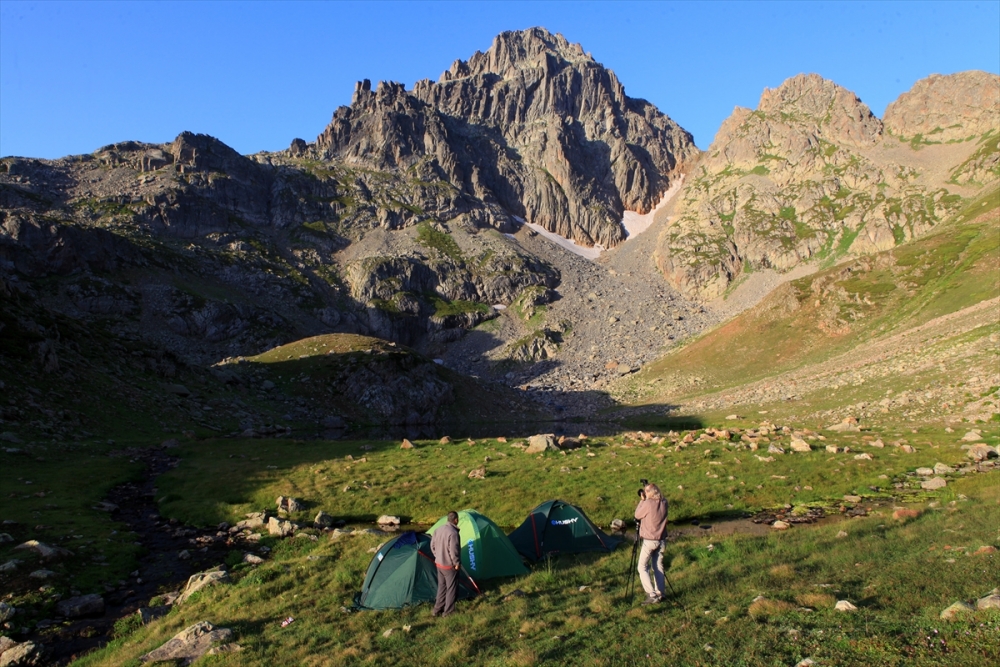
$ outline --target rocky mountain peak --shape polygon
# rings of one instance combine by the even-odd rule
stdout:
[[[457,61],[436,83],[424,78],[409,91],[400,83],[382,82],[374,90],[367,80],[356,85],[351,106],[338,109],[328,127],[309,151],[323,160],[341,160],[381,171],[410,170],[423,182],[447,181],[486,206],[485,223],[506,230],[516,216],[585,245],[615,246],[626,238],[621,222],[625,209],[645,213],[653,208],[690,159],[698,154],[691,135],[646,101],[627,97],[619,80],[576,45],[541,28],[499,34],[488,51],[475,53],[468,61]],[[304,154],[301,146],[295,146],[296,155]]]
[[[942,142],[962,140],[1000,128],[1000,76],[981,71],[972,70],[949,75],[934,74],[915,83],[912,89],[904,93],[887,107],[884,118],[885,127],[891,133],[899,137],[910,138],[918,134]]]
[[[495,74],[503,77],[522,69],[541,68],[549,71],[571,63],[586,63],[597,65],[591,56],[585,53],[581,45],[571,43],[560,34],[553,34],[538,26],[522,31],[507,31],[500,34],[495,38],[490,49],[484,53],[477,51],[468,61],[456,60],[448,71],[442,73],[439,82],[484,74]]]
[[[775,89],[764,89],[757,109],[769,118],[776,117],[786,122],[803,124],[815,128],[818,135],[836,143],[845,143],[858,146],[870,145],[878,141],[882,131],[882,123],[854,93],[816,74],[801,74],[788,79]]]

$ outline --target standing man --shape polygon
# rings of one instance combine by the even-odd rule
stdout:
[[[665,583],[663,560],[667,531],[668,502],[662,497],[659,488],[654,484],[647,484],[641,494],[642,499],[635,510],[635,517],[639,523],[639,537],[642,541],[638,564],[639,578],[647,597],[641,604],[645,605],[657,603],[663,599]],[[651,580],[650,569],[653,575]]]
[[[456,598],[459,570],[461,566],[459,531],[457,527],[458,521],[458,513],[452,510],[447,516],[447,523],[433,533],[431,544],[431,548],[437,570],[437,577],[438,587],[436,601],[431,615],[445,617],[454,612]]]

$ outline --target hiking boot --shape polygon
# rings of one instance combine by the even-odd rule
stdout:
[[[645,598],[641,603],[641,605],[649,605],[658,603],[660,600],[659,596],[651,595]]]

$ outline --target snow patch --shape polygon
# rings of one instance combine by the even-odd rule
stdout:
[[[626,241],[640,234],[645,231],[652,225],[656,213],[669,203],[672,199],[680,190],[682,186],[684,177],[682,174],[668,189],[654,209],[645,215],[641,215],[632,211],[625,211],[623,215],[622,224],[625,230],[626,236]]]
[[[599,243],[592,247],[579,246],[576,242],[549,231],[538,225],[533,223],[524,223],[530,228],[549,240],[569,251],[590,260],[595,260],[600,256],[604,249]]]

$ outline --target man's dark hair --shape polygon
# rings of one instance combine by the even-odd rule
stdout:
[[[458,521],[458,513],[454,511],[450,511],[447,515],[447,518],[449,522],[454,523]]]

